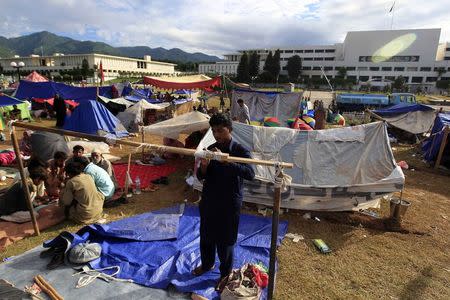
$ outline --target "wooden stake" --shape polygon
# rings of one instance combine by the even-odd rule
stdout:
[[[14,122],[12,126],[30,129],[33,130],[50,132],[62,135],[70,136],[88,139],[93,141],[108,142],[107,138],[99,136],[54,128],[47,127],[26,123],[18,122]],[[194,156],[197,150],[190,149],[159,145],[135,142],[127,140],[116,139],[114,144],[137,147],[143,146],[153,151],[168,152],[183,155]],[[229,156],[225,153],[222,154],[223,161],[241,163],[262,165],[269,166],[274,166],[279,164],[280,167],[287,168],[293,168],[293,163],[279,162],[265,160],[246,158]]]
[[[446,147],[448,135],[450,131],[449,127],[447,126],[445,126],[444,131],[444,135],[442,140],[441,143],[439,151],[435,164],[434,169],[438,169],[444,152],[445,147]]]
[[[276,257],[277,245],[278,233],[279,217],[281,201],[281,186],[276,186],[274,190],[274,201],[272,209],[272,223],[271,242],[270,253],[269,272],[268,295],[269,300],[273,299],[274,291],[275,287],[276,263]],[[278,176],[278,180],[282,180],[283,174],[281,171]]]
[[[129,153],[128,156],[127,172],[126,174],[124,188],[124,194],[123,194],[125,198],[127,197],[128,193],[129,186],[128,183],[128,174],[130,173],[131,159],[131,153]]]
[[[19,171],[21,178],[21,179],[25,194],[25,200],[26,198],[28,208],[31,216],[31,220],[34,228],[35,233],[38,237],[40,235],[39,226],[38,226],[34,212],[29,189],[27,182],[27,179],[25,175],[24,167],[20,152],[16,134],[14,127],[12,127],[11,135],[11,139],[16,157],[19,167]]]

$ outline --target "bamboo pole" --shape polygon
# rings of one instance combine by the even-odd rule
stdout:
[[[127,172],[125,178],[124,191],[123,195],[126,199],[128,196],[129,190],[129,186],[128,177],[130,173],[131,159],[131,153],[128,154]]]
[[[281,201],[281,186],[276,186],[274,192],[274,201],[272,211],[272,221],[271,242],[270,251],[269,272],[268,295],[269,300],[273,299],[274,292],[275,288],[276,263],[276,259],[277,243],[278,235],[279,217]],[[281,171],[278,176],[278,180],[282,180],[283,174]]]
[[[444,135],[442,140],[441,143],[439,151],[438,156],[435,163],[434,169],[438,169],[444,152],[445,147],[446,147],[448,135],[450,131],[449,127],[447,126],[445,126],[444,131]]]
[[[63,135],[71,136],[80,138],[84,138],[95,141],[104,142],[108,142],[107,138],[99,136],[54,128],[50,128],[32,124],[19,122],[14,122],[12,126],[29,129],[37,131],[45,131]],[[190,149],[159,145],[135,142],[127,140],[116,139],[115,144],[134,147],[138,147],[142,146],[154,151],[167,152],[183,155],[194,156],[197,150]],[[274,166],[278,165],[284,168],[293,168],[293,164],[291,163],[264,160],[247,158],[228,156],[228,154],[224,153],[220,156],[224,161],[229,162],[252,164],[270,166]]]
[[[39,236],[40,234],[39,226],[38,226],[34,212],[31,199],[29,188],[27,183],[27,179],[25,175],[24,167],[20,152],[16,134],[14,126],[13,125],[11,132],[11,139],[16,157],[17,161],[19,165],[19,171],[21,178],[21,179],[25,194],[25,198],[27,202],[27,204],[31,217],[31,219],[34,229],[36,235]]]

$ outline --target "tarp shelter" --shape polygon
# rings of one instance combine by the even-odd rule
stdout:
[[[435,117],[435,113],[434,109],[428,106],[420,104],[400,103],[395,105],[388,108],[375,110],[372,112],[374,113],[382,118],[391,125],[398,128],[413,134],[418,134],[427,132],[433,124]]]
[[[54,100],[54,98],[44,99],[38,98],[34,98],[31,100],[37,103],[44,104],[42,103],[47,103],[53,106]],[[79,103],[72,100],[69,100],[67,99],[63,101],[70,106],[75,107],[79,105]]]
[[[274,127],[262,127],[233,122],[233,128],[232,135],[234,139],[252,152],[253,158],[294,163],[294,168],[283,171],[293,179],[281,196],[282,200],[281,207],[288,208],[306,210],[339,211],[348,211],[378,206],[380,198],[403,188],[405,178],[400,168],[396,163],[390,146],[385,122],[378,122],[356,126],[314,131],[300,131],[288,128]],[[244,182],[244,201],[269,205],[273,205],[274,185],[273,187],[274,167],[255,166],[256,180]],[[196,149],[202,149],[216,142],[210,129]],[[200,189],[198,180],[195,188]]]
[[[77,87],[68,85],[61,83],[49,81],[50,82],[30,82],[21,80],[15,95],[16,98],[26,100],[34,98],[39,98],[46,99],[53,98],[58,93],[63,99],[70,99],[77,102],[85,101],[98,98],[97,97],[97,87]],[[111,86],[104,86],[98,88],[99,95],[104,96],[110,96],[111,92]]]
[[[302,93],[265,92],[261,91],[250,91],[238,89],[233,90],[231,101],[231,116],[233,117],[237,115],[239,107],[237,100],[242,99],[249,109],[251,121],[257,121],[261,122],[266,117],[277,117],[281,124],[286,127],[288,119],[297,117],[301,99]]]
[[[21,101],[18,99],[8,95],[0,93],[0,112],[3,116],[3,113],[9,114],[10,111],[13,110],[13,105],[17,105],[17,107],[21,112],[21,119],[25,119],[32,120],[32,118],[30,112],[30,104],[26,101]]]
[[[134,102],[129,101],[122,97],[112,99],[107,97],[101,96],[97,97],[108,109],[109,110],[115,115],[126,110],[128,108],[134,104]]]
[[[26,76],[23,80],[31,82],[48,82],[49,80],[44,76],[35,71],[33,71],[33,72]],[[11,85],[12,88],[17,88],[19,84],[19,82],[16,82]]]
[[[103,136],[109,136],[117,138],[128,136],[129,134],[121,123],[105,106],[98,102],[93,100],[89,100],[83,102],[75,109],[70,117],[65,120],[64,129],[79,132]]]
[[[146,84],[165,89],[198,89],[209,88],[221,85],[221,77],[219,76],[211,79],[211,78],[204,75],[197,75],[195,76],[173,77],[154,77],[144,76],[144,84]]]
[[[195,131],[204,130],[209,128],[209,121],[210,117],[208,115],[201,113],[197,111],[193,111],[155,124],[144,127],[144,131],[151,134],[165,137],[173,139],[178,139],[181,133],[185,134],[189,134]]]
[[[450,128],[450,113],[439,113],[435,119],[433,127],[431,133],[430,137],[423,142],[422,149],[424,153],[424,159],[430,162],[436,160],[439,152],[439,150],[443,141],[445,127]],[[444,155],[449,153],[449,143],[450,138],[447,139],[447,144],[444,149]]]
[[[48,132],[40,131],[35,131],[31,136],[31,143],[33,154],[43,161],[47,161],[53,158],[54,154],[59,151],[64,152],[68,154],[71,153],[63,136],[58,134]]]
[[[145,100],[141,100],[132,106],[128,108],[124,111],[119,113],[117,117],[122,123],[125,128],[129,131],[136,131],[137,127],[136,124],[143,123],[143,119],[145,116],[145,111],[148,109],[163,110],[167,108],[171,104],[167,103],[153,104],[149,103]]]

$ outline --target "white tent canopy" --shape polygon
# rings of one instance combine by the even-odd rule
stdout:
[[[356,210],[378,206],[379,199],[383,196],[402,189],[404,182],[404,176],[401,170],[396,164],[390,147],[385,122],[377,122],[358,126],[314,131],[299,131],[287,128],[258,127],[234,122],[232,134],[235,140],[251,151],[254,158],[290,162],[294,164],[294,169],[286,169],[284,173],[292,177],[292,182],[287,186],[287,190],[282,193],[282,207],[306,210],[343,211]],[[244,201],[269,205],[273,203],[273,189],[274,167],[256,166],[255,171],[257,180],[244,182]],[[212,132],[208,131],[198,147],[202,149],[215,142]]]
[[[148,133],[174,139],[178,139],[181,133],[185,134],[189,134],[195,131],[204,130],[209,128],[209,121],[210,117],[208,115],[201,113],[197,111],[193,111],[155,124],[144,127],[144,131]]]
[[[129,132],[136,128],[135,124],[142,123],[144,115],[145,110],[149,109],[162,110],[169,106],[169,103],[152,104],[145,100],[141,100],[132,106],[128,108],[124,111],[119,113],[117,117],[122,123]]]
[[[98,97],[105,103],[113,102],[114,103],[126,106],[127,108],[133,105],[134,105],[134,103],[125,99],[126,98],[116,98],[112,99],[102,96],[99,95]]]

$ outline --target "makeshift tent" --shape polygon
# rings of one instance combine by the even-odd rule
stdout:
[[[0,94],[0,112],[3,116],[3,113],[9,114],[10,111],[14,109],[12,105],[17,105],[17,107],[21,112],[21,116],[20,114],[21,119],[25,119],[32,120],[32,118],[30,112],[30,104],[26,101],[20,101],[20,100],[8,95],[2,94]]]
[[[398,128],[413,134],[418,134],[427,132],[433,124],[435,117],[435,113],[434,109],[428,106],[420,104],[400,103],[387,108],[375,110],[372,112],[379,116],[391,125]]]
[[[31,82],[46,82],[50,81],[48,79],[37,72],[35,71],[34,71],[24,78],[23,79],[23,80]],[[16,82],[12,84],[9,86],[16,89],[19,85],[19,82]]]
[[[287,121],[288,119],[297,117],[302,94],[303,93],[289,93],[273,92],[251,91],[238,89],[233,90],[231,102],[231,113],[232,117],[237,116],[239,106],[237,102],[238,99],[242,99],[249,109],[250,117],[252,121],[262,121],[266,117],[277,117],[282,126],[287,126]]]
[[[21,80],[15,95],[17,99],[22,99],[26,100],[34,98],[40,98],[44,99],[53,98],[58,93],[63,99],[70,99],[79,102],[96,99],[97,95],[97,87],[78,87],[67,85],[63,83],[53,82],[30,82]],[[110,96],[111,92],[111,86],[98,87],[99,96]]]
[[[35,131],[31,136],[31,143],[33,154],[43,161],[47,161],[53,158],[55,152],[59,151],[64,152],[68,154],[70,153],[68,146],[64,138],[64,136],[53,133],[40,131]]]
[[[294,168],[283,171],[293,179],[282,194],[281,207],[305,210],[341,211],[349,211],[378,206],[380,198],[391,193],[401,190],[404,184],[404,177],[401,168],[397,166],[390,146],[385,123],[379,122],[351,127],[312,131],[302,131],[285,128],[258,127],[234,122],[232,134],[234,139],[252,152],[253,158],[258,159],[273,160],[294,163]],[[244,201],[269,205],[273,205],[274,185],[273,187],[274,167],[255,166],[256,180],[244,182]],[[216,142],[210,129],[196,149],[202,149]],[[201,190],[201,184],[197,181],[195,187]]]
[[[221,77],[219,76],[212,79],[204,75],[197,75],[195,76],[173,77],[152,77],[144,76],[144,84],[146,84],[165,89],[196,89],[209,88],[221,85]]]
[[[144,131],[148,133],[165,137],[173,139],[178,139],[181,133],[185,134],[189,134],[195,131],[204,130],[209,128],[209,121],[210,117],[208,115],[201,113],[197,111],[193,111],[174,118],[151,125],[144,127]]]
[[[37,98],[33,98],[32,101],[37,103],[44,104],[42,103],[47,103],[53,106],[54,100],[54,98],[45,99]],[[79,105],[79,103],[71,100],[66,100],[68,99],[64,100],[65,103],[70,106],[75,107]]]
[[[145,115],[145,110],[149,109],[162,110],[166,108],[171,105],[169,103],[153,104],[149,103],[145,100],[142,100],[117,115],[117,117],[128,131],[136,131],[137,127],[136,124],[143,123],[143,119]]]
[[[128,133],[124,127],[120,122],[105,106],[98,102],[93,100],[83,102],[75,109],[70,117],[65,120],[64,129],[74,131],[90,134],[94,134],[102,136],[109,136],[118,138],[128,136]]]
[[[424,153],[424,159],[430,162],[436,160],[443,141],[444,136],[445,132],[445,129],[449,130],[450,126],[450,113],[440,113],[436,116],[430,137],[423,142],[422,149]],[[449,143],[450,138],[448,138],[446,142],[447,143],[444,147],[444,155],[449,153]]]

